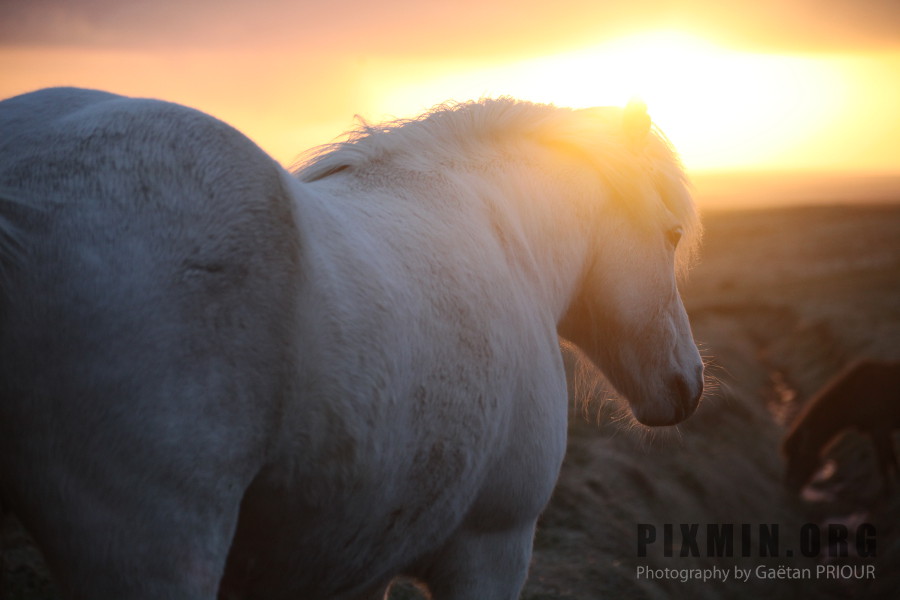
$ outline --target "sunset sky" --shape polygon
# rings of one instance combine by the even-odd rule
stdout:
[[[355,113],[369,120],[411,116],[443,101],[502,95],[572,106],[623,104],[634,95],[646,100],[652,117],[672,139],[689,170],[789,170],[900,174],[900,3],[896,0],[709,0],[601,2],[594,0],[457,0],[453,2],[422,0],[197,0],[0,0],[0,98],[51,85],[75,85],[175,101],[202,109],[238,127],[285,165],[308,147],[330,141],[352,126]]]

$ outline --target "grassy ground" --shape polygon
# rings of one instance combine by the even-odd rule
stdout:
[[[571,421],[569,451],[555,496],[545,514],[537,536],[531,577],[524,593],[525,599],[652,598],[894,598],[900,585],[900,494],[885,502],[868,440],[850,434],[831,451],[837,465],[833,478],[823,483],[814,502],[787,495],[780,483],[783,465],[778,449],[785,427],[805,400],[844,363],[860,355],[900,359],[900,206],[876,207],[817,207],[714,213],[707,215],[703,258],[683,291],[695,333],[720,383],[695,416],[678,428],[678,434],[656,435],[606,422],[599,427],[576,417]],[[752,524],[779,524],[782,556],[762,557],[755,541],[749,558],[679,558],[677,534],[674,557],[637,557],[637,523]],[[636,579],[638,565],[675,569],[771,565],[814,569],[818,565],[875,565],[875,580],[767,580],[753,577],[747,582],[689,582]],[[829,558],[826,543],[817,558],[800,558],[798,538],[801,524],[812,523],[826,529],[828,522],[852,526],[866,519],[877,529],[877,558]]]
[[[525,599],[678,598],[894,598],[900,582],[900,493],[885,501],[867,440],[851,434],[833,448],[831,457],[838,466],[810,501],[791,496],[781,486],[782,461],[777,450],[787,423],[810,394],[847,361],[863,355],[900,359],[900,206],[862,207],[832,206],[709,213],[705,218],[707,232],[702,259],[683,291],[696,336],[719,382],[693,417],[675,430],[651,433],[616,420],[617,408],[602,392],[588,393],[587,405],[572,405],[568,453],[555,494],[540,523]],[[660,569],[754,569],[760,565],[815,569],[817,565],[874,565],[876,577],[868,580],[826,579],[775,580],[752,577],[746,582],[637,578],[638,566]],[[800,557],[799,529],[804,523],[848,525],[852,534],[861,520],[876,525],[877,557],[828,557],[827,543],[817,557]],[[35,551],[21,532],[11,528],[6,534],[7,597],[32,600],[56,597]],[[716,524],[751,525],[750,556],[742,556],[739,542],[734,557],[707,556],[705,535],[699,536],[701,556],[681,558],[678,524]],[[643,557],[637,556],[638,523],[654,524],[661,540],[665,523],[675,524],[674,557],[664,557],[659,542]],[[762,557],[758,540],[759,526],[778,524],[780,556]],[[412,587],[397,586],[391,600],[420,598]]]

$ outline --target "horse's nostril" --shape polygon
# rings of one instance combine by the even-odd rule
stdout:
[[[674,386],[678,394],[678,398],[683,401],[684,398],[689,394],[688,385],[685,379],[682,375],[676,375],[674,378]]]
[[[689,394],[688,385],[683,376],[677,375],[675,378],[675,386],[677,393],[679,416],[683,419],[688,415],[688,398]]]
[[[674,387],[677,393],[678,407],[679,412],[682,419],[686,418],[692,414],[696,407],[703,389],[697,390],[687,381],[685,377],[679,374],[674,377]]]

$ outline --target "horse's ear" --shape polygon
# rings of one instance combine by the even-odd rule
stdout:
[[[644,145],[650,132],[651,124],[651,120],[647,112],[647,108],[645,103],[639,99],[634,98],[629,101],[624,110],[623,117],[623,127],[626,138],[634,151],[641,149]]]

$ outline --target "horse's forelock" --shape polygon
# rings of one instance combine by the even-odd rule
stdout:
[[[692,196],[690,185],[681,163],[670,142],[658,127],[650,125],[648,130],[643,130],[644,121],[637,122],[640,115],[649,119],[640,107],[630,105],[625,109],[609,107],[580,110],[561,114],[567,121],[562,126],[555,124],[545,133],[557,143],[570,146],[594,166],[611,193],[614,202],[639,222],[651,225],[670,214],[685,231],[677,253],[678,274],[684,274],[694,262],[702,233],[702,229]],[[638,125],[640,130],[636,136],[635,130]]]

